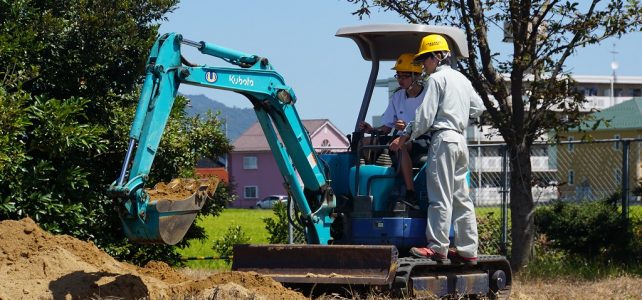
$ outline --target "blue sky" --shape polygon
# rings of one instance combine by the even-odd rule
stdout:
[[[275,68],[295,91],[298,99],[296,106],[302,119],[328,119],[346,134],[353,131],[370,69],[370,63],[362,59],[356,46],[351,40],[334,36],[338,28],[353,25],[380,23],[405,23],[399,16],[391,12],[373,11],[371,17],[362,20],[351,14],[357,7],[345,0],[212,1],[183,0],[176,11],[168,15],[169,20],[161,24],[160,33],[176,32],[191,40],[209,42],[251,54],[267,57]],[[607,40],[600,45],[582,49],[566,62],[575,75],[608,75],[612,72],[610,68],[615,42],[619,67],[616,73],[621,76],[642,76],[642,57],[639,53],[639,48],[642,43],[642,33],[633,33],[619,40]],[[228,106],[245,108],[251,106],[248,100],[235,93],[185,85],[181,85],[180,92],[187,94],[203,94]],[[383,112],[387,103],[387,90],[376,87],[367,119]],[[230,66],[224,61],[200,54],[196,51],[186,50],[187,57],[191,62],[216,66]],[[392,77],[391,62],[381,64],[379,78]],[[508,45],[501,43],[501,36],[491,36],[491,42],[500,47],[496,51]]]

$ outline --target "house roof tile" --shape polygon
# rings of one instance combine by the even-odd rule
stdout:
[[[630,100],[615,105],[593,114],[596,120],[604,119],[609,121],[609,126],[608,127],[602,122],[597,128],[597,130],[631,129],[642,129],[642,97],[637,97]],[[594,123],[589,123],[590,128]]]
[[[266,139],[260,124],[256,122],[249,128],[233,143],[234,151],[243,151],[247,152],[256,151],[262,151],[269,150],[269,146]],[[328,119],[310,119],[301,121],[311,137],[315,135],[321,127],[322,128],[326,123],[330,126],[342,136],[343,134],[337,129],[332,124]]]

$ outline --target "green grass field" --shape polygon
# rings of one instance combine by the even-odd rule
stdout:
[[[186,257],[201,256],[218,256],[212,249],[213,242],[221,238],[227,231],[228,227],[233,226],[240,225],[252,244],[264,244],[268,242],[268,233],[264,226],[263,218],[274,217],[273,210],[249,209],[235,209],[231,208],[224,210],[220,216],[202,218],[197,220],[197,224],[205,228],[208,238],[206,241],[192,241],[187,248],[179,250],[182,256]],[[195,260],[187,262],[187,266],[194,269],[229,269],[229,267],[223,260]],[[496,207],[491,208],[477,208],[476,210],[478,215],[492,213],[499,218],[500,213],[500,209]],[[637,205],[630,207],[630,218],[642,219],[642,206]],[[510,209],[508,213],[510,216]]]
[[[207,217],[198,219],[196,223],[204,228],[208,237],[206,241],[192,241],[188,247],[179,251],[180,254],[185,257],[202,256],[218,256],[212,248],[213,242],[221,238],[227,231],[228,227],[239,225],[250,239],[250,243],[255,244],[264,244],[268,242],[268,233],[264,226],[263,218],[274,217],[273,210],[263,209],[236,209],[230,208],[224,210],[221,215],[214,217]],[[198,269],[224,269],[229,268],[223,260],[195,260],[186,262],[188,267]]]
[[[250,243],[255,244],[263,244],[268,243],[268,233],[264,226],[263,218],[274,217],[274,211],[266,209],[238,209],[230,208],[225,210],[218,216],[201,218],[196,221],[198,225],[204,227],[208,238],[204,241],[191,241],[190,245],[184,249],[180,249],[179,253],[184,257],[209,256],[219,256],[212,248],[213,242],[221,238],[227,231],[228,227],[240,225],[247,236],[250,237]],[[222,260],[191,260],[186,263],[187,267],[195,269],[229,269],[229,266]],[[500,212],[498,208],[479,208],[477,214],[483,214],[492,212],[499,216]]]

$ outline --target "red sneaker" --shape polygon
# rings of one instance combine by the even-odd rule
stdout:
[[[428,248],[413,247],[410,249],[410,253],[414,256],[420,258],[427,258],[436,261],[440,262],[446,260],[447,258],[446,256],[438,253],[433,250],[434,249]]]
[[[464,257],[459,254],[455,249],[449,249],[448,254],[448,258],[454,263],[460,263],[468,265],[476,265],[479,258],[475,257]]]

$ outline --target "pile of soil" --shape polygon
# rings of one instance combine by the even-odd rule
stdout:
[[[186,299],[191,296],[197,299],[305,299],[302,294],[289,290],[270,278],[249,272],[223,272],[199,279],[190,278],[161,262],[151,262],[143,268],[116,260],[90,242],[86,242],[64,235],[52,235],[42,230],[33,220],[27,218],[19,221],[8,220],[0,222],[0,300],[17,299],[67,299],[114,298],[137,299],[147,297],[151,299]]]
[[[0,300],[27,299],[227,299],[306,299],[302,294],[288,289],[270,278],[250,272],[225,272],[204,276],[194,276],[179,272],[162,262],[151,262],[142,268],[134,265],[117,261],[90,242],[86,242],[64,235],[53,235],[44,231],[29,218],[18,221],[0,221]],[[536,281],[515,281],[510,299],[642,299],[642,277],[619,277],[593,282],[568,280]],[[331,296],[320,299],[336,299]],[[382,297],[366,297],[370,299]]]
[[[161,182],[156,184],[153,189],[146,189],[146,191],[152,200],[184,200],[198,192],[204,195],[201,196],[211,197],[213,196],[219,183],[219,179],[215,177],[208,177],[210,178],[198,179],[192,179],[178,178],[174,179],[168,183]]]

